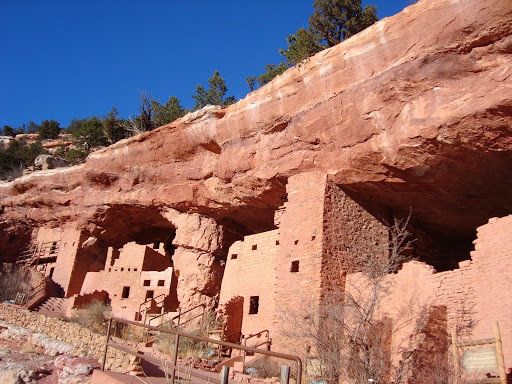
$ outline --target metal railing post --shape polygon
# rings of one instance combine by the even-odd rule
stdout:
[[[103,358],[102,366],[101,370],[104,371],[105,369],[106,360],[107,356],[108,346],[110,338],[110,333],[112,321],[112,318],[110,318],[107,327],[106,341],[105,348]]]
[[[228,342],[195,335],[174,329],[163,329],[134,321],[113,317],[109,323],[113,321],[119,322],[124,324],[128,324],[160,332],[176,335],[176,339],[174,351],[174,358],[171,384],[176,376],[176,370],[180,336],[187,338],[208,343],[216,344],[222,346],[242,350],[245,356],[246,352],[256,353],[264,355],[289,360],[296,362],[297,366],[297,380],[296,384],[301,384],[302,376],[302,360],[297,356],[291,355],[247,346],[247,339],[243,338],[245,345],[236,344]],[[141,359],[150,361],[159,365],[162,361],[149,355],[144,355],[135,350],[126,347],[116,343],[109,342],[111,324],[107,330],[107,343],[106,347],[112,347],[132,355],[136,356]],[[211,378],[211,383],[219,383],[219,379],[213,378],[190,371],[192,375],[202,378],[205,381]],[[260,345],[266,344],[266,341]],[[103,360],[106,361],[106,355]],[[179,377],[179,369],[178,374]]]

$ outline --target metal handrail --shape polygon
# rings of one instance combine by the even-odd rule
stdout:
[[[203,311],[201,315],[204,318],[205,309],[206,307],[204,303],[197,305],[194,307],[188,309],[184,312],[181,312],[181,308],[179,308],[179,313],[170,320],[173,321],[174,321],[177,317],[178,321],[177,325],[183,325],[179,322],[181,321],[181,316],[198,308],[201,307],[203,308]],[[189,319],[182,324],[184,324],[200,316],[198,315]]]
[[[148,299],[139,305],[139,318],[143,319],[142,318],[142,314],[146,312],[153,307],[153,301],[155,302],[154,306],[158,306],[158,305],[163,303],[165,300],[166,295],[165,294],[161,294],[153,298]],[[143,306],[147,304],[148,302],[149,304],[146,308],[142,309]],[[158,297],[159,298],[163,297],[161,301],[157,301]]]
[[[251,334],[245,338],[242,334],[241,341],[243,340],[244,344],[244,346],[247,346],[247,340],[252,339],[250,338],[258,337],[258,338],[264,333],[266,333],[267,339],[265,342],[258,344],[257,345],[252,347],[256,347],[267,344],[267,350],[270,350],[270,346],[272,342],[272,341],[269,334],[269,330],[264,330],[254,334]],[[243,357],[243,368],[245,371],[246,359],[246,355],[245,351],[242,353]]]
[[[178,321],[177,326],[185,324],[201,316],[203,318],[202,321],[204,320],[205,311],[206,309],[206,305],[204,304],[200,304],[188,309],[184,312],[182,312],[182,308],[180,306],[178,309],[178,315],[177,315],[173,317],[168,321],[159,325],[161,327],[169,323],[173,324],[174,326],[174,320],[178,318]],[[181,316],[198,308],[200,307],[204,308],[203,309],[202,313],[189,319],[182,323],[181,322]],[[156,318],[160,317],[159,315],[158,317],[154,317]],[[162,316],[164,315],[163,313]]]
[[[242,341],[243,335],[241,331],[238,331],[228,335],[227,336],[223,335],[223,330],[220,330],[221,334],[221,339],[224,340],[229,340],[230,337],[235,335],[240,334],[239,339],[239,345],[241,345]],[[232,348],[228,347],[222,347],[220,344],[217,351],[217,362],[220,362],[221,356],[223,351],[230,349],[232,350]]]
[[[108,323],[105,347],[102,364],[102,369],[104,372],[108,349],[107,348],[112,347],[137,356],[137,352],[131,350],[116,343],[110,342],[110,333],[113,321],[142,327],[151,330],[172,334],[176,336],[174,348],[173,361],[172,363],[171,384],[174,384],[176,374],[179,340],[180,336],[189,338],[200,341],[243,350],[247,352],[251,352],[287,360],[295,361],[297,364],[297,377],[296,383],[301,384],[302,374],[302,360],[297,356],[255,348],[218,340],[216,340],[187,333],[173,329],[165,329],[119,318],[113,316]],[[140,355],[141,358],[148,358],[148,355]]]

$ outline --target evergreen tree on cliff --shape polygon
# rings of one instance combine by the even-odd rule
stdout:
[[[236,99],[232,96],[225,98],[228,89],[227,88],[224,80],[220,75],[219,71],[217,69],[209,80],[209,89],[206,91],[201,85],[197,85],[196,90],[196,95],[191,95],[196,101],[194,108],[194,110],[198,110],[202,108],[207,105],[213,105],[226,106],[234,103]]]
[[[251,91],[266,84],[289,68],[299,63],[310,56],[326,48],[331,47],[363,30],[377,21],[376,6],[366,6],[362,10],[361,0],[316,0],[314,4],[315,13],[309,19],[309,29],[300,28],[295,34],[289,35],[287,39],[288,47],[278,51],[287,59],[278,65],[270,64],[265,66],[266,72],[257,77],[253,76],[247,77],[247,82]]]
[[[363,11],[361,4],[361,0],[316,0],[314,4],[315,13],[310,17],[309,24],[309,28],[312,33],[316,34],[319,41],[324,43],[329,47],[331,47],[363,30],[376,22],[378,18],[376,13],[377,7],[367,5]]]
[[[183,116],[187,113],[187,110],[181,105],[179,99],[175,96],[171,96],[166,103],[162,105],[157,101],[153,99],[151,102],[153,106],[154,112],[154,121],[156,128],[170,123]]]
[[[60,123],[56,121],[52,120],[44,120],[38,128],[38,132],[40,140],[51,139],[57,139],[61,131],[61,128],[59,127]]]

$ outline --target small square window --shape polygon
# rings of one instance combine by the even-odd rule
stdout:
[[[165,284],[165,280],[158,280],[157,286],[164,286]]]
[[[314,241],[316,238],[316,236],[312,236],[311,239],[311,241]]]
[[[160,247],[160,241],[159,243],[158,241],[153,244],[153,249],[159,249]]]
[[[134,271],[137,271],[139,269],[135,268],[134,267]]]
[[[251,296],[250,299],[250,303],[249,314],[257,314],[259,309],[259,296]]]
[[[120,268],[121,271],[124,271],[124,268]]]
[[[127,287],[123,287],[122,296],[120,297],[125,298],[129,298],[130,291],[130,287],[129,286]]]
[[[144,280],[143,285],[144,286],[150,286],[151,281],[149,280]]]
[[[299,241],[300,240],[295,240],[294,244],[297,245],[298,245]]]
[[[279,240],[276,240],[275,244],[277,245],[281,245],[280,244]]]
[[[238,254],[232,254],[231,257],[231,259],[237,259],[238,258]]]
[[[252,250],[257,250],[257,245],[255,244],[256,245],[252,245]]]
[[[154,291],[153,290],[149,290],[147,291],[146,292],[146,300],[153,299],[154,295]]]
[[[294,273],[299,272],[299,262],[298,260],[296,261],[292,261],[291,266],[290,272]]]

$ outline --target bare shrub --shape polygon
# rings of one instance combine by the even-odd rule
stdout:
[[[103,302],[98,300],[93,300],[91,303],[82,309],[78,309],[76,312],[75,317],[76,322],[85,327],[86,327],[95,332],[101,333],[105,333],[106,331],[108,319],[111,317],[111,307]]]
[[[291,361],[282,359],[268,356],[261,355],[246,365],[246,373],[250,373],[253,377],[262,378],[269,378],[280,377],[281,371],[281,366],[291,366]],[[291,372],[290,371],[291,376],[296,376],[296,368],[292,363]]]
[[[420,331],[419,327],[423,323],[417,318],[422,314],[430,313],[430,308],[420,308],[413,302],[405,302],[398,308],[394,308],[393,321],[378,310],[382,303],[390,293],[388,276],[398,271],[406,261],[411,260],[412,239],[407,229],[409,217],[403,220],[395,219],[393,223],[388,225],[388,244],[373,244],[368,240],[352,246],[351,264],[355,267],[350,280],[345,273],[341,284],[337,282],[324,289],[322,297],[305,300],[304,307],[286,320],[290,323],[288,336],[296,340],[306,341],[312,346],[305,351],[298,351],[306,360],[306,374],[311,378],[326,380],[331,383],[404,383],[408,380],[405,370],[410,368],[412,364],[404,364],[403,360],[412,359],[411,351],[417,342],[412,336]]]
[[[21,293],[27,295],[29,294],[32,288],[29,283],[30,279],[30,273],[29,268],[12,264],[5,264],[0,267],[0,301],[7,301],[16,299],[16,293]]]

